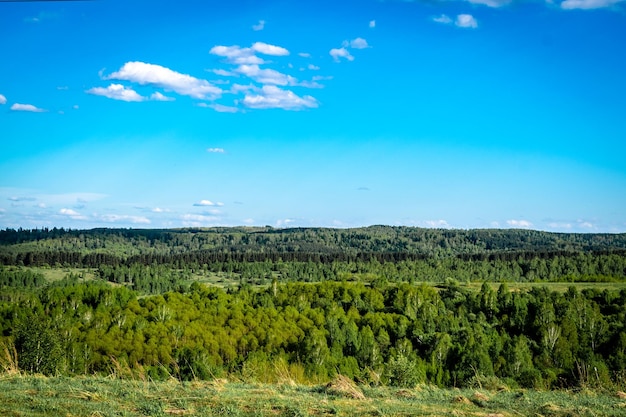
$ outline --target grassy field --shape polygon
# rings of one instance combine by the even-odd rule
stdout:
[[[428,386],[404,389],[360,387],[339,377],[327,385],[304,386],[287,383],[274,385],[234,382],[225,380],[184,382],[173,381],[153,382],[101,377],[52,378],[14,375],[0,377],[0,415],[10,417],[57,416],[61,417],[90,416],[322,416],[455,416],[496,417],[519,416],[626,416],[626,394],[622,393],[567,392],[511,391],[490,392],[483,390],[445,390]]]

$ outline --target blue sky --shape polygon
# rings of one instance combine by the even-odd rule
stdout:
[[[526,228],[564,232],[626,232],[626,2],[620,0],[510,1],[503,0],[439,1],[187,1],[91,1],[0,2],[0,227],[147,228],[248,225],[350,227],[377,224],[456,228]]]

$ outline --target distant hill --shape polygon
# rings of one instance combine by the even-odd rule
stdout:
[[[141,262],[167,262],[176,257],[199,254],[210,259],[221,259],[226,256],[248,261],[257,261],[265,259],[337,259],[341,260],[374,257],[384,261],[390,260],[457,257],[469,259],[504,258],[530,255],[544,257],[583,252],[626,254],[626,234],[560,233],[514,229],[476,229],[470,230],[430,229],[409,227],[375,226],[348,229],[308,228],[277,229],[268,227],[201,228],[179,229],[93,229],[89,230],[51,229],[16,230],[8,229],[0,231],[0,263],[6,264],[50,262],[42,259],[52,257],[52,261],[75,263],[87,259],[89,264],[106,263],[112,259],[126,261],[134,258]]]

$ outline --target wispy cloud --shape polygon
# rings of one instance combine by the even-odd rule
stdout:
[[[264,29],[266,21],[264,20],[259,20],[257,24],[253,25],[252,28],[255,31],[260,31]]]
[[[36,201],[36,198],[32,197],[13,196],[12,196],[8,198],[8,200],[16,202],[29,201]]]
[[[259,89],[253,93],[247,93],[243,101],[244,105],[250,108],[259,109],[267,109],[278,108],[288,110],[303,110],[309,108],[316,108],[319,104],[315,98],[311,96],[305,96],[301,97],[289,90],[284,90],[272,85],[266,85]]]
[[[444,14],[441,14],[440,16],[432,18],[433,21],[437,23],[448,24],[452,23],[452,19],[448,16]]]
[[[214,99],[221,96],[222,90],[218,87],[205,80],[196,78],[187,74],[183,74],[162,66],[136,61],[134,62],[127,62],[120,70],[109,75],[105,79],[123,80],[140,84],[141,85],[148,85],[165,89],[167,91],[173,91],[179,94],[198,99]]]
[[[55,13],[47,12],[40,12],[38,15],[30,17],[25,18],[24,21],[28,23],[39,23],[45,20],[54,19],[59,17],[59,14]]]
[[[151,221],[147,217],[141,216],[124,215],[110,214],[103,215],[97,216],[98,220],[109,223],[120,223],[120,222],[136,224],[151,224]]]
[[[344,47],[340,47],[342,48],[334,48],[329,51],[329,53],[333,58],[335,62],[340,62],[342,57],[343,58],[349,61],[353,61],[355,57],[350,54],[350,52]]]
[[[510,219],[512,220],[507,220],[506,223],[510,226],[514,228],[529,228],[534,227],[532,223],[526,220],[522,220]]]
[[[5,96],[1,94],[0,95],[0,105],[2,105],[6,104],[7,100]]]
[[[238,73],[246,76],[261,84],[288,85],[296,85],[298,80],[293,77],[271,69],[262,69],[257,65],[241,65],[234,71]]]
[[[37,107],[31,104],[26,104],[14,103],[10,108],[10,110],[14,111],[31,112],[39,113],[46,112],[47,110],[40,108]]]
[[[625,0],[564,0],[560,5],[562,9],[572,10],[573,9],[582,9],[586,10],[604,8],[611,7]]]
[[[375,20],[371,20],[369,23],[369,28],[375,28],[376,26],[376,22]]]
[[[225,153],[225,149],[220,147],[214,147],[212,148],[207,148],[207,152],[212,153],[218,153],[222,154]]]
[[[229,71],[222,69],[212,69],[214,70],[210,70],[217,75],[229,77],[236,76],[238,75],[232,72],[233,71]]]
[[[210,108],[220,113],[237,113],[242,111],[237,107],[224,105],[215,103],[216,104],[209,104],[205,106],[209,108]]]
[[[221,218],[217,216],[210,215],[192,214],[185,214],[180,217],[184,226],[189,227],[198,227],[219,224]]]
[[[299,56],[305,58],[310,58],[312,54],[308,53],[300,52],[302,53],[298,53]]]
[[[428,227],[435,228],[450,228],[450,226],[446,220],[441,219],[439,220],[428,220],[423,222],[424,225]]]
[[[511,3],[513,1],[511,0],[465,0],[470,3],[475,4],[485,5],[489,7],[496,8],[502,7],[507,5]]]
[[[296,222],[296,220],[289,218],[285,218],[287,219],[280,219],[276,221],[276,227],[281,228],[286,228],[291,226],[292,225]]]

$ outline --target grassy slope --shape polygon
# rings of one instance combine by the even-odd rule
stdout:
[[[232,382],[221,380],[206,382],[150,382],[100,377],[54,378],[15,376],[0,376],[0,415],[17,417],[38,416],[169,416],[173,415],[196,416],[368,416],[501,416],[626,416],[626,399],[613,395],[586,392],[574,394],[569,392],[507,391],[495,392],[468,390],[444,390],[426,386],[413,389],[372,388],[361,387],[366,399],[356,399],[325,386],[300,386],[293,384],[272,385]]]

